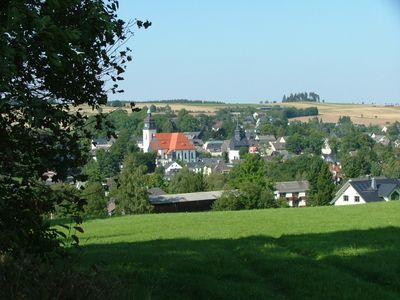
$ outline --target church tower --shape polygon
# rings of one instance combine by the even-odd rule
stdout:
[[[157,131],[155,122],[151,115],[150,107],[147,112],[147,116],[144,120],[143,137],[143,152],[147,153],[149,150],[150,144],[152,139],[156,133]]]

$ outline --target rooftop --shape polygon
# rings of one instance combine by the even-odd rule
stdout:
[[[223,192],[224,191],[210,191],[208,192],[185,193],[179,194],[175,194],[155,195],[151,195],[150,194],[149,199],[152,204],[159,204],[178,203],[185,202],[200,201],[215,200],[221,196]]]

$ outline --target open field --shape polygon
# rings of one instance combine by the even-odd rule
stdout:
[[[379,125],[383,126],[389,123],[392,123],[396,121],[400,121],[400,106],[367,105],[355,104],[329,103],[283,103],[285,104],[280,103],[279,105],[286,106],[292,106],[302,108],[313,106],[318,107],[319,113],[319,118],[326,122],[336,123],[340,116],[349,116],[355,124],[374,125]],[[291,120],[297,120],[306,121],[311,117],[298,117]]]
[[[313,106],[317,107],[320,113],[319,117],[325,122],[329,122],[336,123],[340,116],[350,116],[354,123],[359,124],[369,125],[369,124],[382,126],[396,121],[400,121],[400,106],[367,105],[355,104],[333,103],[319,103],[311,102],[289,103],[262,104],[210,104],[190,103],[186,104],[178,103],[164,103],[140,102],[136,105],[141,108],[153,104],[162,107],[169,105],[173,110],[177,111],[183,108],[193,112],[194,114],[203,113],[213,114],[219,109],[231,106],[253,106],[253,107],[278,105],[283,106],[300,108],[304,108]],[[89,106],[81,106],[83,112],[90,115],[94,113]],[[111,112],[117,108],[107,106],[103,108],[103,112]],[[295,120],[308,121],[309,117],[298,117],[290,120]],[[125,109],[129,112],[131,111],[127,106]]]
[[[276,209],[251,211],[166,214],[130,216],[93,220],[84,223],[85,233],[81,235],[83,254],[81,268],[86,269],[92,264],[100,265],[107,277],[116,299],[264,299],[400,299],[400,202],[393,202],[344,207],[323,207],[296,209]]]

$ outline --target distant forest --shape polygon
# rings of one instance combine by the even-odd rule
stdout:
[[[188,104],[186,103],[195,104],[225,104],[225,102],[219,101],[213,101],[199,100],[179,99],[168,99],[166,100],[156,100],[144,101],[142,102],[149,103],[183,103]],[[113,101],[109,101],[106,105],[117,107],[125,106],[125,105],[130,103],[132,101],[115,100]]]
[[[282,101],[283,102],[320,102],[320,96],[317,94],[313,92],[308,93],[306,92],[302,93],[298,93],[292,94],[292,93],[288,96],[284,95]]]

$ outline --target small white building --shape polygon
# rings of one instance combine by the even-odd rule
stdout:
[[[334,205],[344,205],[363,204],[371,202],[385,201],[400,200],[400,179],[389,179],[385,177],[365,177],[363,178],[359,178],[349,179],[337,193],[334,198],[330,203]]]
[[[324,142],[324,144],[321,150],[321,153],[324,155],[328,155],[332,154],[332,150],[329,144],[328,139],[325,139]]]

